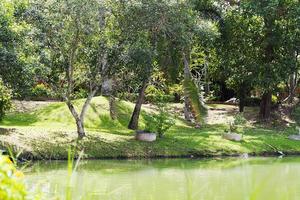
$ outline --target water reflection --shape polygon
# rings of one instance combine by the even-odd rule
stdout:
[[[205,159],[201,160],[189,159],[145,160],[100,160],[82,161],[77,172],[73,174],[71,184],[73,199],[91,199],[142,200],[153,199],[157,200],[212,199],[224,200],[259,199],[265,200],[270,199],[300,199],[300,158],[296,157],[289,157],[287,158],[260,158],[240,159],[236,158],[218,159]],[[55,196],[65,199],[66,193],[66,187],[68,183],[67,162],[55,161],[57,162],[44,162],[36,163],[26,174],[26,183],[31,191],[39,191],[45,199]]]

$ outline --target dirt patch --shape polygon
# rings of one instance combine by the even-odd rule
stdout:
[[[209,124],[227,124],[232,121],[233,121],[234,117],[234,115],[238,113],[238,107],[233,105],[226,105],[221,104],[217,105],[214,105],[214,107],[209,107],[206,121],[208,125]]]
[[[54,101],[24,101],[14,100],[13,103],[13,108],[11,112],[19,112],[17,113],[31,112],[37,110],[50,104],[55,103]]]

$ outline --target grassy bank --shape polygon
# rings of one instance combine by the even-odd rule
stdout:
[[[176,125],[169,130],[164,138],[158,140],[152,143],[142,142],[134,140],[134,132],[126,128],[133,108],[133,104],[122,101],[118,102],[118,120],[114,121],[110,120],[109,116],[107,99],[103,97],[96,97],[92,102],[92,104],[87,114],[85,123],[87,131],[87,137],[82,140],[78,141],[75,127],[71,116],[64,103],[51,103],[41,106],[34,110],[21,112],[17,110],[7,115],[0,125],[0,139],[2,147],[10,146],[16,152],[22,151],[22,156],[38,159],[67,159],[67,149],[71,146],[75,146],[79,150],[84,149],[85,156],[88,158],[99,158],[164,157],[203,156],[238,155],[244,153],[259,155],[274,154],[279,151],[289,154],[300,154],[300,142],[287,139],[288,135],[295,133],[295,129],[291,128],[280,129],[268,129],[255,126],[247,126],[244,130],[244,142],[236,142],[225,140],[221,137],[227,125],[223,124],[209,124],[200,129],[196,129],[184,123],[180,117],[176,117]],[[140,122],[142,129],[144,120],[143,117],[154,109],[150,106],[145,106],[142,113]],[[172,113],[178,113],[180,109],[180,105],[173,105]],[[230,114],[222,116],[222,118],[231,118]],[[77,105],[82,104],[83,100],[78,100]]]

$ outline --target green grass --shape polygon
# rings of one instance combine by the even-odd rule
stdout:
[[[70,146],[75,146],[79,149],[84,149],[85,157],[90,158],[151,157],[163,157],[198,156],[209,156],[236,155],[244,153],[248,153],[258,155],[273,154],[277,151],[282,151],[288,154],[296,154],[300,153],[300,142],[287,139],[287,136],[296,132],[294,128],[281,130],[252,127],[244,127],[244,142],[236,142],[225,140],[221,137],[227,125],[222,124],[208,125],[200,129],[196,129],[186,124],[180,119],[176,118],[176,125],[169,130],[163,138],[151,143],[136,141],[134,138],[134,131],[126,129],[134,104],[123,101],[118,102],[118,120],[112,121],[109,116],[108,107],[108,100],[102,96],[94,98],[86,116],[85,124],[87,133],[87,137],[77,142],[77,136],[73,118],[64,103],[53,103],[32,112],[26,113],[12,113],[6,116],[0,125],[0,140],[3,146],[11,146],[14,151],[23,151],[22,156],[38,159],[67,159],[67,151]],[[152,111],[148,106],[143,109],[140,121],[141,129],[144,123],[143,116]],[[83,100],[76,101],[77,106],[82,105]]]

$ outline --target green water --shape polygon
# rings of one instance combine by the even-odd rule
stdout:
[[[242,159],[238,158],[216,159],[206,159],[202,160],[190,159],[132,160],[100,160],[82,161],[70,181],[70,187],[72,199],[129,200],[189,200],[193,199],[197,200],[201,199],[206,200],[214,199],[219,200],[241,200],[254,199],[269,200],[300,199],[300,157],[289,157],[287,158],[256,158]],[[37,163],[31,168],[29,168],[25,178],[26,184],[32,193],[40,193],[44,199],[52,199],[49,197],[58,197],[61,199],[65,199],[69,179],[66,162],[46,162],[42,163]]]

